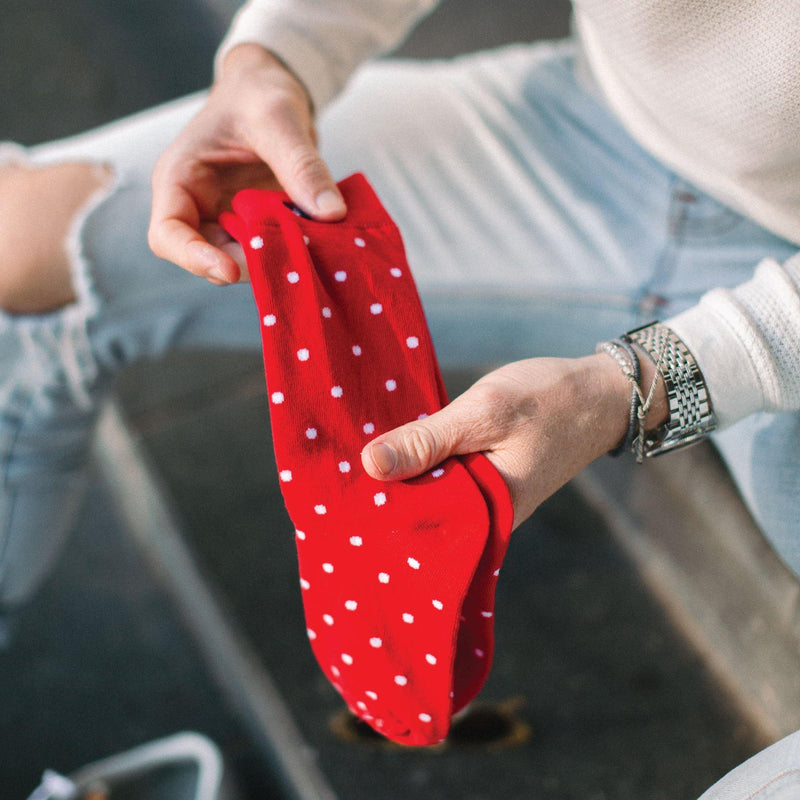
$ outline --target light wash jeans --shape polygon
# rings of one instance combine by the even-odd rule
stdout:
[[[337,178],[359,170],[366,174],[401,228],[442,365],[482,367],[536,355],[591,354],[596,343],[656,317],[663,319],[695,302],[707,288],[744,282],[765,255],[785,260],[798,249],[711,199],[655,161],[625,133],[576,66],[572,43],[516,46],[445,62],[381,62],[365,68],[319,122],[323,152]],[[151,255],[146,243],[151,171],[155,159],[203,101],[196,95],[72,139],[31,149],[23,156],[41,164],[73,159],[107,162],[115,171],[117,184],[97,201],[73,234],[78,302],[63,311],[38,317],[3,317],[0,326],[0,604],[23,602],[46,572],[68,530],[84,484],[88,442],[100,402],[115,372],[138,357],[158,357],[173,347],[259,347],[259,323],[248,285],[218,289]],[[718,444],[756,518],[787,563],[800,573],[797,527],[800,516],[800,417],[786,414],[754,416],[717,437]],[[703,800],[800,797],[800,761],[796,737],[757,757],[705,795]]]

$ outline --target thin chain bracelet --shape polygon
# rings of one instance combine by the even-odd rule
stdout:
[[[628,425],[625,436],[617,447],[609,451],[608,455],[616,458],[632,446],[638,425],[638,411],[640,404],[640,393],[636,390],[640,379],[640,364],[635,352],[631,346],[619,340],[614,340],[601,343],[597,345],[596,352],[603,352],[610,356],[620,367],[623,373],[632,385]]]
[[[654,400],[665,352],[663,346],[657,356],[654,375],[646,395],[641,386],[641,368],[638,355],[627,336],[598,344],[595,352],[605,353],[614,359],[631,385],[631,403],[629,415],[629,423],[625,438],[618,447],[608,453],[616,457],[630,446],[633,450],[637,463],[642,464],[645,454],[645,420]]]

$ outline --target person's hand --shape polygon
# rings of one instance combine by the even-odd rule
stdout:
[[[442,410],[422,420],[412,422],[377,437],[362,452],[362,464],[372,477],[384,480],[411,478],[429,469],[450,456],[483,451],[508,484],[514,508],[514,528],[524,522],[543,501],[595,459],[617,446],[627,431],[631,388],[618,365],[607,355],[599,354],[579,359],[537,358],[511,363],[487,375]],[[649,429],[664,423],[668,415],[666,393],[661,380],[646,421]],[[646,356],[642,356],[642,385],[647,388],[656,368]]]
[[[155,254],[215,283],[224,284],[240,280],[246,267],[241,249],[216,222],[219,213],[229,207],[232,196],[243,187],[282,188],[302,210],[317,220],[330,221],[342,218],[346,212],[344,201],[318,151],[310,101],[304,87],[278,59],[256,44],[238,45],[227,55],[219,77],[203,107],[159,159],[152,174],[153,199],[148,241]]]

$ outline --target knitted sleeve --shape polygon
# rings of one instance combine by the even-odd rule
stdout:
[[[665,322],[685,343],[703,372],[720,427],[726,427],[754,412],[800,411],[800,253],[782,265],[772,259],[766,259],[759,264],[752,279],[734,289],[715,289],[705,294],[697,305]]]
[[[226,54],[239,43],[258,43],[281,59],[305,85],[318,112],[342,89],[354,69],[366,59],[388,51],[399,43],[418,18],[433,9],[439,0],[309,0],[249,0],[237,13],[216,55],[215,65],[218,72]]]

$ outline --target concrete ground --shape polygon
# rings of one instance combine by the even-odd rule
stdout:
[[[178,533],[208,586],[243,639],[264,681],[272,681],[303,741],[291,745],[311,757],[335,795],[342,798],[535,798],[691,800],[725,771],[762,746],[767,735],[667,614],[607,525],[574,487],[566,487],[515,535],[499,589],[497,662],[481,699],[485,706],[441,752],[384,747],[341,717],[341,705],[313,662],[303,631],[289,523],[280,499],[271,451],[260,358],[256,353],[195,353],[129,369],[118,384],[121,407],[177,523]],[[0,697],[0,781],[2,798],[24,798],[45,766],[69,772],[87,761],[182,728],[200,729],[218,742],[239,773],[248,797],[294,796],[280,777],[281,759],[270,760],[242,711],[223,687],[160,570],[142,556],[107,481],[99,475],[67,555],[40,597],[25,612],[17,645],[0,656],[0,681],[14,691]],[[66,134],[201,87],[209,80],[212,51],[234,3],[148,0],[71,0],[68,11],[44,0],[11,0],[0,9],[0,137],[31,143]],[[410,55],[448,54],[509,41],[561,35],[568,29],[565,2],[451,0],[431,16],[402,50]],[[452,387],[466,376],[449,375]]]

